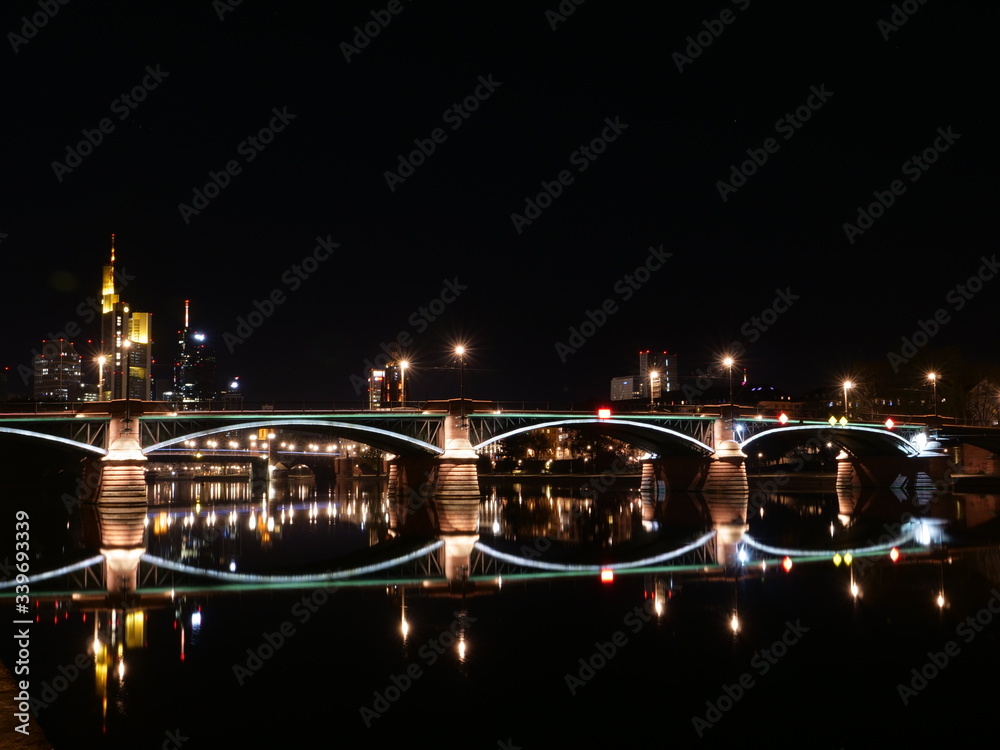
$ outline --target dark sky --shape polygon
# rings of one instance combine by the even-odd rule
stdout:
[[[239,375],[250,399],[358,399],[351,379],[401,334],[412,362],[412,397],[457,396],[458,377],[448,353],[458,341],[470,347],[466,395],[507,401],[606,398],[610,378],[635,368],[639,348],[676,351],[684,374],[712,366],[737,341],[746,349],[737,361],[751,376],[795,394],[840,381],[852,360],[884,361],[929,318],[942,321],[920,352],[958,345],[973,359],[997,362],[996,312],[1000,283],[988,264],[975,294],[957,289],[993,257],[998,158],[994,108],[997,8],[982,2],[818,2],[788,6],[754,0],[671,5],[585,2],[559,21],[556,0],[546,3],[240,3],[67,3],[50,18],[39,3],[13,0],[0,13],[4,137],[0,146],[0,245],[6,277],[0,361],[16,371],[47,335],[79,324],[78,350],[91,359],[98,326],[76,312],[98,291],[112,231],[117,234],[118,266],[132,277],[122,295],[135,309],[153,312],[158,377],[166,375],[186,299],[191,299],[193,323],[217,343],[221,376]],[[239,323],[274,292],[280,302],[249,336],[240,336]],[[229,165],[233,168],[197,214],[181,208]],[[340,245],[307,272],[297,278],[294,266],[313,256],[318,237]],[[843,226],[874,201],[877,219],[856,234]],[[540,192],[545,208],[528,223],[515,219]],[[417,140],[433,152],[401,171]],[[610,312],[599,327],[582,326],[605,304]],[[735,186],[730,173],[744,162],[750,176]],[[363,26],[378,34],[348,50]],[[572,326],[592,334],[572,345]]]

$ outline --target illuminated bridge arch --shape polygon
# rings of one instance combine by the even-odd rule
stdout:
[[[746,455],[751,455],[750,451],[765,447],[777,445],[780,452],[784,453],[801,444],[810,436],[820,436],[824,442],[830,441],[836,443],[855,456],[902,456],[910,457],[918,455],[920,451],[911,442],[901,435],[883,428],[849,425],[835,427],[816,425],[795,425],[782,427],[757,433],[742,443],[741,448]]]
[[[488,438],[473,446],[473,450],[479,451],[490,444],[518,434],[547,428],[576,425],[599,426],[601,434],[624,441],[641,448],[657,456],[669,451],[674,454],[685,455],[710,455],[715,451],[712,447],[697,439],[671,429],[651,424],[621,419],[589,417],[563,419],[522,426]]]
[[[67,446],[87,452],[103,456],[107,454],[107,450],[102,447],[56,435],[21,429],[20,428],[0,427],[0,434],[9,434],[32,438],[39,439]]]
[[[235,423],[197,431],[158,442],[143,448],[143,453],[147,455],[154,452],[185,441],[222,433],[263,428],[270,429],[278,427],[321,427],[335,436],[348,438],[392,453],[401,454],[413,453],[439,455],[444,452],[443,448],[428,442],[378,427],[318,419],[290,418],[286,420],[276,419]]]

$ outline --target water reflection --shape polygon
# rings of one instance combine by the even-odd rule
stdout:
[[[503,674],[503,645],[516,633],[521,674],[555,661],[557,687],[566,671],[591,689],[601,674],[594,644],[636,652],[631,679],[640,679],[643,661],[667,648],[701,704],[718,690],[713,680],[731,680],[781,633],[785,617],[816,629],[823,618],[849,616],[847,623],[865,633],[901,622],[921,633],[917,654],[954,632],[956,619],[981,610],[989,587],[1000,585],[998,495],[953,493],[928,500],[891,490],[826,492],[775,492],[742,498],[748,509],[745,536],[776,549],[796,549],[786,573],[783,556],[743,546],[727,564],[664,564],[637,571],[614,570],[602,584],[596,573],[574,574],[501,566],[468,569],[457,587],[445,585],[445,565],[354,590],[344,581],[295,585],[287,589],[241,586],[238,594],[224,595],[229,583],[171,589],[142,563],[127,596],[120,596],[120,570],[108,575],[105,592],[86,587],[72,595],[38,582],[37,643],[51,650],[37,664],[57,699],[62,695],[49,677],[80,656],[89,687],[71,701],[54,700],[41,716],[79,719],[88,728],[92,710],[99,714],[99,735],[138,731],[136,721],[165,724],[147,696],[162,681],[181,695],[192,675],[207,676],[219,700],[239,707],[234,688],[310,678],[312,661],[353,678],[338,689],[348,695],[347,714],[388,695],[408,675],[413,687],[405,699],[417,706],[431,683],[463,685],[485,672]],[[394,516],[384,481],[350,478],[337,483],[273,488],[235,480],[200,482],[200,490],[173,480],[157,482],[142,513],[89,506],[70,523],[82,526],[80,553],[111,549],[123,560],[131,549],[204,570],[265,575],[329,570],[337,561],[408,543],[407,527]],[[654,555],[716,528],[711,498],[688,492],[653,498],[634,488],[613,488],[595,497],[570,484],[498,480],[484,485],[477,540],[532,561],[598,565]],[[886,552],[849,554],[901,534],[905,515],[925,523],[895,564]],[[707,684],[685,648],[716,665]],[[385,705],[413,721],[399,688],[401,698]],[[813,655],[808,635],[796,654]],[[533,586],[546,586],[549,593],[532,598]],[[569,619],[552,624],[561,607]],[[307,700],[311,712],[329,710]],[[889,678],[910,668],[905,660]]]

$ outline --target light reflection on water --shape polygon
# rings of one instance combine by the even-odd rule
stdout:
[[[891,712],[899,708],[894,688],[918,659],[953,636],[962,618],[985,607],[990,586],[1000,585],[996,495],[954,495],[922,510],[908,499],[882,493],[785,492],[769,495],[761,513],[749,519],[749,533],[762,539],[817,548],[876,534],[902,512],[949,518],[952,540],[977,545],[969,552],[942,548],[929,559],[897,566],[883,562],[867,570],[827,564],[797,567],[791,573],[749,565],[721,577],[658,574],[618,578],[607,588],[595,581],[530,583],[509,580],[486,598],[440,599],[404,586],[360,591],[180,595],[140,611],[94,607],[65,600],[40,604],[38,672],[48,681],[82,652],[91,659],[86,688],[58,700],[42,717],[78,723],[88,737],[109,736],[108,747],[158,747],[166,726],[201,737],[228,735],[243,743],[268,736],[268,727],[217,729],[209,719],[195,718],[199,702],[186,699],[192,690],[231,712],[283,697],[291,680],[306,685],[320,664],[323,676],[341,675],[328,700],[301,693],[294,707],[281,704],[303,727],[317,716],[334,716],[348,727],[360,726],[357,711],[413,664],[422,676],[385,718],[413,723],[440,702],[439,689],[454,706],[466,695],[488,695],[490,703],[523,697],[522,711],[534,700],[581,719],[597,706],[578,702],[598,694],[620,711],[640,705],[669,722],[681,740],[695,740],[689,718],[752,666],[761,648],[770,647],[798,617],[811,630],[795,648],[796,660],[776,664],[774,677],[753,673],[757,700],[782,703],[782,674],[813,696],[822,696],[835,671],[849,664],[854,676],[878,654],[885,663],[862,687],[850,680],[851,694]],[[157,484],[146,518],[146,540],[149,553],[216,570],[278,571],[291,564],[323,563],[390,539],[395,525],[383,482],[357,478],[333,485],[287,485],[269,490],[245,483]],[[610,490],[594,500],[567,483],[483,482],[480,525],[481,538],[518,545],[533,538],[561,542],[561,554],[596,550],[609,554],[682,530],[711,526],[704,496],[679,494],[653,499],[631,489]],[[619,630],[627,636],[612,669],[597,671],[578,695],[568,693],[564,679]],[[621,704],[616,686],[648,683],[651,663],[686,686],[666,706],[639,692]],[[857,628],[848,649],[822,629],[826,617],[838,628]],[[516,710],[491,721],[487,732],[505,736],[518,721]],[[721,722],[715,736],[732,737],[748,715]],[[290,630],[278,655],[268,655],[266,636],[275,642],[284,622]],[[241,684],[233,677],[234,664],[254,667]],[[996,640],[984,629],[979,653]],[[497,737],[478,734],[481,746],[495,745]],[[810,707],[806,714],[814,722],[826,713]],[[539,736],[523,730],[524,746]],[[125,741],[145,731],[144,743]]]

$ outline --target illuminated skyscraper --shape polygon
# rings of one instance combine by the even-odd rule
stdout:
[[[34,401],[76,401],[81,399],[81,381],[82,375],[81,358],[71,343],[61,339],[44,341],[41,353],[34,357],[34,381],[33,385]]]
[[[143,400],[151,399],[151,314],[130,311],[128,304],[122,301],[116,289],[115,267],[115,235],[111,234],[111,263],[103,267],[101,334],[102,355],[107,358],[104,367],[104,384],[100,400],[121,399],[125,397],[126,379],[130,397]],[[126,366],[130,369],[126,378]]]
[[[200,402],[206,402],[217,397],[216,380],[216,364],[214,351],[207,341],[206,335],[190,329],[189,300],[185,300],[184,329],[178,332],[178,355],[174,367],[174,380],[172,401],[190,405]]]

